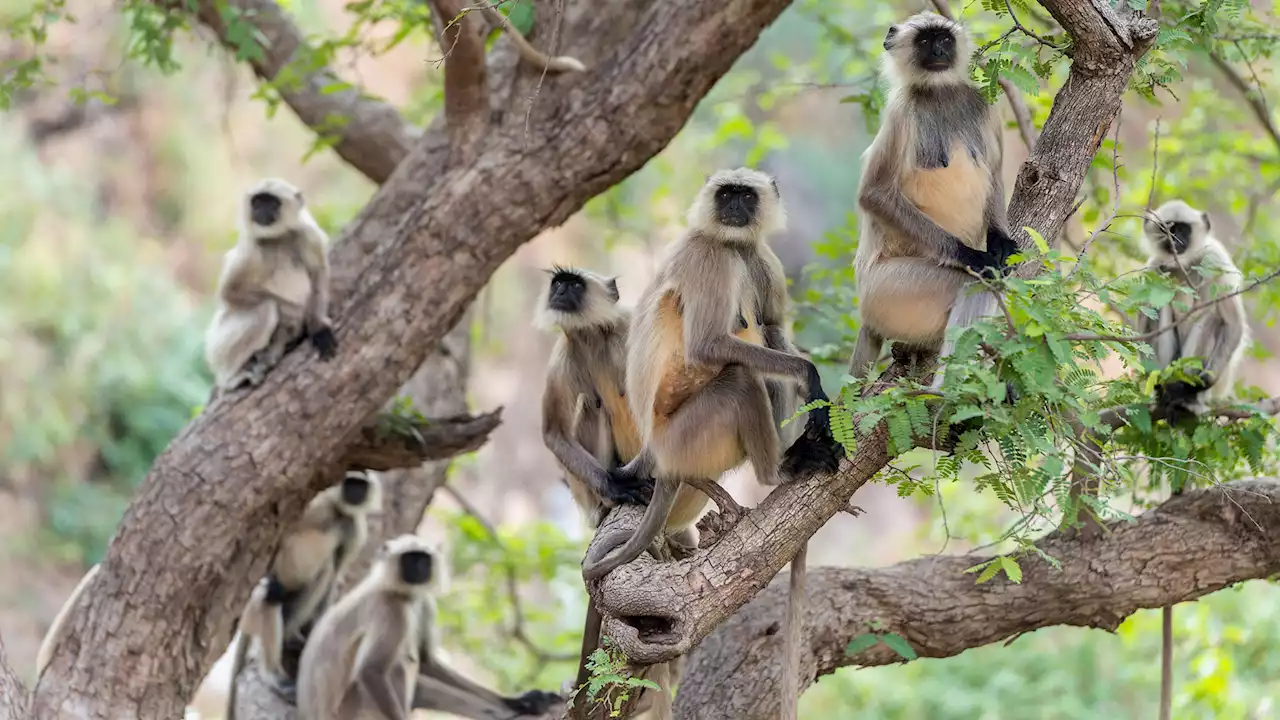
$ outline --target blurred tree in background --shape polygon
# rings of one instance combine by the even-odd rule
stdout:
[[[298,178],[321,224],[334,234],[362,208],[373,186],[329,153],[336,137],[310,131],[280,107],[291,78],[323,66],[341,70],[327,94],[363,85],[394,103],[412,123],[425,123],[443,107],[443,87],[425,5],[391,0],[282,2],[311,41],[281,78],[256,83],[235,61],[255,60],[254,20],[225,8],[234,57],[214,52],[172,7],[130,0],[106,10],[66,0],[0,0],[0,18],[11,38],[0,50],[0,291],[0,502],[36,516],[0,536],[9,569],[39,588],[60,564],[62,587],[26,596],[6,582],[0,626],[20,675],[31,671],[11,637],[38,617],[46,623],[81,570],[99,560],[134,490],[155,458],[207,400],[211,382],[201,347],[220,255],[234,240],[232,213],[240,187],[260,174]],[[1062,500],[1073,448],[1060,429],[1033,419],[1139,400],[1152,380],[1141,348],[1097,343],[1059,351],[1053,344],[1069,333],[1117,331],[1115,312],[1158,303],[1169,289],[1131,272],[1145,260],[1137,243],[1144,208],[1178,196],[1213,215],[1214,227],[1250,283],[1280,269],[1280,135],[1273,106],[1280,4],[1234,0],[1151,3],[1127,0],[1116,5],[1159,13],[1161,33],[1132,78],[1121,117],[1102,142],[1056,253],[1026,253],[1050,265],[1047,284],[1009,284],[1018,332],[1007,338],[1002,321],[983,324],[973,335],[1026,362],[990,370],[958,364],[951,409],[984,415],[1003,461],[957,463],[899,442],[900,456],[856,502],[903,528],[888,547],[859,548],[878,534],[842,519],[841,540],[811,563],[878,565],[923,554],[988,549],[1025,564],[1035,540],[1066,514],[1135,515],[1179,487],[1274,473],[1274,424],[1261,419],[1218,426],[1193,436],[1160,424],[1119,437],[1104,501],[1082,509]],[[441,606],[447,644],[506,690],[556,685],[573,674],[586,600],[577,566],[587,542],[541,445],[534,398],[548,343],[528,329],[528,304],[541,278],[529,268],[562,259],[623,274],[623,300],[633,301],[704,177],[717,167],[747,164],[775,173],[791,213],[790,229],[777,245],[793,283],[798,343],[821,361],[827,387],[839,387],[858,326],[852,258],[858,239],[856,198],[861,153],[873,137],[885,99],[877,68],[885,27],[920,8],[919,3],[798,0],[713,88],[675,139],[639,172],[590,201],[572,222],[529,245],[497,272],[481,298],[472,396],[508,407],[501,455],[491,447],[455,469],[452,493],[427,519],[449,546],[455,582]],[[1132,615],[1114,635],[1077,628],[1043,629],[1013,642],[893,667],[839,670],[803,697],[801,717],[950,718],[1152,717],[1159,689],[1160,613],[1152,609]],[[1280,716],[1279,597],[1269,581],[1257,580],[1180,607],[1175,615],[1175,717],[1258,718]],[[966,23],[978,47],[972,73],[1007,120],[1005,172],[1008,187],[1066,76],[1073,43],[1038,3],[984,0],[948,8]],[[1273,350],[1280,283],[1263,283],[1246,295],[1255,340],[1242,379],[1252,401],[1280,391]],[[845,403],[864,418],[888,419],[891,439],[918,431],[925,400],[895,392],[858,402],[850,383]],[[1046,377],[1036,369],[1060,352],[1092,362],[1090,373]],[[1014,382],[1024,395],[1013,407],[1000,407],[996,379]],[[505,477],[517,458],[534,458],[535,479]],[[526,31],[534,20],[527,3],[502,7]],[[1015,123],[1006,95],[1022,103],[1032,127]]]

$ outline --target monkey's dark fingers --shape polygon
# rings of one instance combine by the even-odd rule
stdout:
[[[314,331],[310,336],[310,341],[317,350],[320,358],[323,360],[331,359],[335,354],[338,346],[336,338],[331,327],[326,326]]]
[[[814,419],[812,413],[807,423],[805,431],[784,454],[779,469],[779,474],[784,483],[805,479],[816,474],[831,474],[837,471],[841,460],[845,454],[842,446],[834,440],[829,429],[829,423],[824,427]]]
[[[558,695],[550,692],[538,690],[531,690],[517,697],[504,699],[504,704],[521,715],[539,715],[544,713],[555,703],[564,699]]]
[[[611,475],[610,482],[606,484],[604,493],[605,499],[616,504],[627,504],[647,506],[651,502],[656,483],[653,478],[630,477],[623,479]]]

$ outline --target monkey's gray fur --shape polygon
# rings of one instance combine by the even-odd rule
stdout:
[[[216,385],[223,391],[260,384],[269,370],[304,336],[309,336],[323,360],[332,357],[337,347],[328,313],[330,272],[326,254],[328,239],[305,206],[302,193],[289,182],[278,179],[264,179],[244,194],[238,243],[225,255],[218,285],[218,308],[206,333],[206,359],[215,376]]]
[[[952,352],[947,330],[968,325],[996,311],[996,299],[988,292],[968,293],[975,278],[967,271],[998,272],[1017,246],[1009,237],[1001,171],[1002,141],[998,120],[966,73],[972,45],[962,25],[932,13],[921,13],[891,27],[885,37],[883,61],[891,89],[879,132],[864,156],[859,202],[863,212],[861,236],[855,259],[862,325],[849,370],[857,378],[869,374],[885,339],[897,340],[918,351],[946,355]],[[935,374],[934,387],[942,386],[942,370]]]

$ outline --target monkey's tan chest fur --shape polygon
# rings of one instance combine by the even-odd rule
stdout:
[[[976,250],[986,251],[985,205],[991,182],[990,170],[983,162],[975,162],[964,143],[958,140],[951,145],[948,167],[929,169],[914,168],[905,172],[902,181],[902,189],[907,198],[941,227],[959,238],[966,245]]]
[[[675,293],[667,293],[659,303],[658,324],[662,347],[668,348],[667,356],[662,363],[663,371],[655,397],[653,410],[655,427],[661,425],[695,393],[707,384],[720,372],[722,368],[689,362],[685,353],[683,320]],[[763,345],[763,337],[759,321],[749,302],[740,303],[740,311],[745,319],[747,327],[733,333],[737,338],[753,344]]]
[[[628,404],[614,378],[602,378],[596,380],[597,391],[609,420],[612,437],[620,459],[624,463],[630,462],[640,452],[642,444],[636,423]]]

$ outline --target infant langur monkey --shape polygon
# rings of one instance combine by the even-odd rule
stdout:
[[[294,694],[294,677],[284,663],[286,643],[295,648],[304,644],[311,625],[331,603],[338,582],[368,540],[368,515],[381,509],[381,486],[378,480],[365,472],[349,471],[341,483],[325,490],[312,499],[298,523],[284,536],[267,575],[254,590],[243,612],[239,626],[240,634],[235,647],[227,712],[227,720],[234,720],[236,712],[236,680],[246,662],[250,641],[256,640],[260,667],[265,678],[287,697]]]
[[[619,504],[647,504],[652,494],[653,481],[646,477],[628,478],[624,483],[611,477],[608,471],[634,459],[643,445],[625,396],[626,342],[631,313],[619,306],[617,279],[574,268],[554,267],[549,271],[550,279],[536,306],[535,325],[546,330],[555,329],[560,333],[551,354],[542,403],[543,441],[561,466],[572,495],[593,529],[598,527],[611,508]],[[587,657],[599,646],[601,618],[593,600],[589,599],[576,686],[588,681]],[[669,682],[658,692],[644,691],[636,712],[643,718],[651,705],[657,718],[670,717]],[[695,502],[696,489],[681,487],[684,504]],[[682,546],[696,545],[696,539],[687,531],[676,543]],[[652,672],[665,677],[666,665]],[[580,715],[585,702],[574,709]]]
[[[326,254],[328,239],[305,206],[301,191],[280,178],[259,181],[244,197],[239,241],[225,256],[218,286],[219,306],[206,333],[206,359],[215,376],[217,387],[224,391],[260,384],[269,370],[306,335],[324,360],[334,355],[337,345],[328,315],[329,293],[329,267]]]
[[[1204,398],[1218,398],[1229,393],[1248,338],[1248,330],[1242,297],[1238,294],[1215,303],[1185,320],[1187,310],[1213,302],[1214,298],[1237,292],[1242,288],[1242,275],[1223,246],[1210,232],[1210,217],[1178,199],[1161,204],[1144,222],[1144,243],[1149,253],[1148,267],[1154,271],[1171,275],[1185,288],[1180,297],[1158,309],[1156,317],[1138,316],[1138,332],[1144,334],[1165,330],[1148,342],[1153,346],[1157,363],[1163,368],[1182,358],[1202,358],[1202,369],[1191,371],[1193,382],[1174,380],[1157,386],[1156,411],[1173,425],[1200,414],[1206,409]],[[1186,304],[1186,309],[1175,307],[1175,303]]]
[[[413,535],[404,535],[385,542],[367,576],[319,619],[303,651],[299,666],[298,713],[302,720],[341,720],[370,717],[407,720],[413,707],[429,708],[470,718],[502,718],[543,713],[557,696],[536,690],[517,698],[505,698],[471,681],[442,664],[435,642],[435,594],[440,584],[437,556],[423,539]]]
[[[965,327],[996,310],[996,300],[990,292],[968,293],[975,278],[969,273],[998,273],[1017,248],[1009,236],[1001,173],[1002,141],[998,119],[966,72],[972,46],[961,25],[933,13],[922,13],[891,27],[885,37],[883,63],[889,82],[889,97],[878,133],[865,154],[858,203],[865,213],[855,260],[862,324],[849,370],[857,378],[869,375],[885,339],[900,341],[919,353],[951,353],[948,328]],[[933,387],[942,386],[943,371],[936,372]]]

